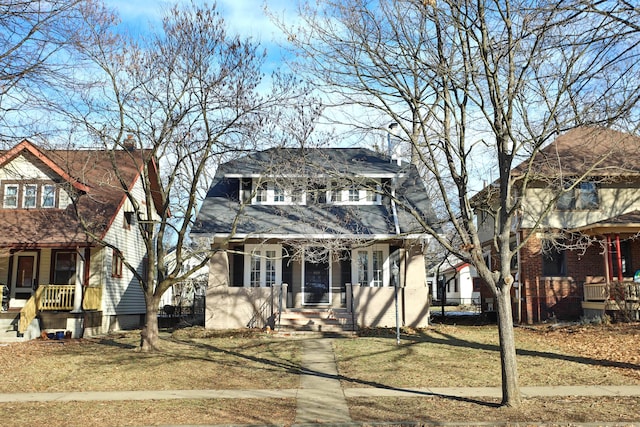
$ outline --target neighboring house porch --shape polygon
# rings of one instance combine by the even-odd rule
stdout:
[[[25,140],[10,150],[0,153],[0,282],[7,291],[7,299],[0,314],[0,339],[29,339],[38,337],[41,330],[71,333],[72,337],[140,327],[145,314],[144,294],[134,275],[125,265],[125,260],[142,275],[146,253],[136,221],[151,219],[156,212],[144,212],[137,218],[126,193],[139,200],[143,194],[140,176],[143,162],[149,161],[152,185],[159,185],[153,162],[146,150],[44,150]],[[118,177],[129,186],[126,191],[118,182],[114,167],[118,170]]]

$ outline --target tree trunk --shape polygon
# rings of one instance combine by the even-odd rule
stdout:
[[[510,291],[510,286],[505,290],[498,292],[497,299],[498,328],[500,347],[502,382],[502,405],[513,407],[517,406],[521,403],[521,399],[518,381],[515,340],[513,324],[513,320]]]
[[[154,298],[150,298],[150,301],[147,301],[146,306],[146,312],[145,325],[141,331],[140,351],[147,352],[159,350],[158,343],[159,339],[158,322],[158,303]]]

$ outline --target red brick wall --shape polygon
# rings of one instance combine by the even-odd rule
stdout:
[[[524,285],[524,296],[522,318],[526,323],[534,323],[553,318],[568,320],[579,318],[582,314],[581,302],[583,298],[583,285],[586,276],[593,276],[604,275],[604,261],[601,247],[597,244],[584,249],[569,250],[565,251],[567,270],[566,277],[544,277],[542,266],[542,241],[533,235],[521,251],[521,278]]]

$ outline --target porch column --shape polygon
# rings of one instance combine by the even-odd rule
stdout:
[[[618,279],[621,284],[623,280],[622,263],[621,245],[620,238],[619,234],[616,234],[616,260],[618,268]]]
[[[611,246],[612,245],[611,236],[607,234],[606,239],[606,261],[609,268],[607,268],[607,278],[609,282],[613,279],[613,275],[612,268],[613,264]]]
[[[82,312],[82,295],[84,286],[85,274],[85,263],[84,254],[79,247],[77,248],[76,267],[76,274],[74,294],[74,301],[72,313],[78,313]]]

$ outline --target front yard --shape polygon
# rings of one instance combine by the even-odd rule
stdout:
[[[1,377],[0,392],[152,390],[190,389],[285,389],[298,387],[302,338],[286,338],[250,331],[215,334],[198,328],[163,335],[163,353],[144,354],[135,350],[140,337],[134,332],[114,334],[102,338],[64,341],[36,341],[0,346]],[[495,326],[453,326],[441,325],[422,331],[404,331],[401,346],[396,345],[393,331],[369,331],[369,336],[334,340],[342,387],[403,387],[500,386],[499,359]],[[637,350],[640,337],[640,324],[626,325],[516,328],[521,385],[611,385],[640,384],[640,356]],[[4,425],[17,426],[208,424],[291,424],[295,420],[295,399],[247,400],[202,399],[194,400],[120,402],[0,403]],[[489,399],[456,399],[445,397],[413,397],[409,398],[355,398],[348,401],[353,421],[376,422],[391,421],[455,422],[459,421],[568,423],[602,421],[626,422],[639,419],[640,398],[529,398],[518,408],[496,408],[497,401]]]

